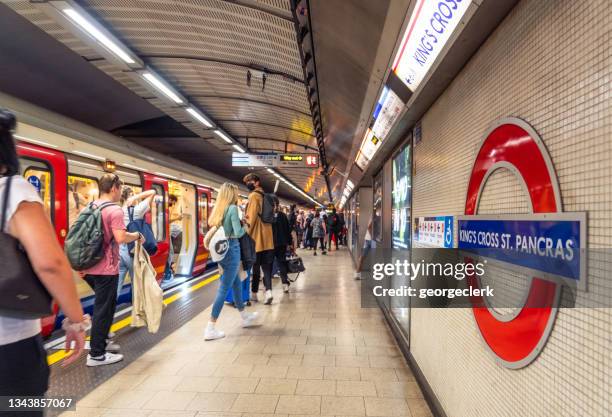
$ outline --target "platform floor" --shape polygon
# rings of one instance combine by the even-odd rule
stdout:
[[[259,311],[262,317],[262,327],[242,329],[237,311],[230,306],[225,307],[217,325],[227,333],[226,339],[207,342],[203,338],[203,331],[211,312],[209,307],[91,392],[77,403],[77,410],[63,413],[64,417],[112,417],[279,416],[431,416],[430,411],[386,324],[380,309],[360,309],[359,281],[354,281],[350,257],[346,249],[315,257],[308,251],[301,251],[307,270],[292,287],[290,294],[283,294],[279,280],[274,280],[274,302],[272,306],[254,304],[251,308]]]

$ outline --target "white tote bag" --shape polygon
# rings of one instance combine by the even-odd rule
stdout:
[[[219,262],[223,260],[228,251],[229,247],[229,241],[226,236],[223,226],[213,226],[207,233],[204,240],[205,247],[210,251],[211,257],[214,262]]]

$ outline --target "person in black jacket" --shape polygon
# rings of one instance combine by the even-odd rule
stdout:
[[[280,210],[280,205],[279,200],[276,196],[274,199],[275,203],[274,209],[275,213],[275,221],[272,225],[273,227],[274,243],[275,247],[274,252],[279,269],[279,273],[283,284],[283,291],[288,294],[290,283],[288,277],[288,268],[286,258],[287,250],[293,251],[292,234],[288,219],[286,214]]]

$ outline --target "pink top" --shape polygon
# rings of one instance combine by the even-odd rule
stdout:
[[[94,275],[118,275],[119,271],[119,245],[114,239],[113,230],[125,230],[124,215],[123,211],[119,205],[106,206],[102,211],[102,217],[104,233],[104,256],[100,262],[92,267],[83,271],[85,274]],[[103,200],[96,200],[93,204],[100,205],[107,202]]]

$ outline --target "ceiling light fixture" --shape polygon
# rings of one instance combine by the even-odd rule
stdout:
[[[191,107],[190,107],[185,110],[191,115],[191,116],[200,122],[204,125],[209,128],[212,128],[213,126],[211,122],[199,112],[195,109]]]
[[[232,144],[233,142],[224,132],[218,129],[214,131],[215,134],[220,137],[226,142],[229,144]]]
[[[141,74],[144,79],[146,80],[157,89],[177,104],[182,104],[184,101],[163,81],[157,76],[148,71]]]
[[[66,8],[61,11],[82,29],[90,35],[107,49],[117,56],[123,61],[128,64],[135,64],[136,62],[131,58],[129,54],[107,36],[90,22],[82,15],[73,8]]]
[[[233,147],[237,150],[242,153],[243,153],[247,152],[239,145],[238,144],[234,144]]]

